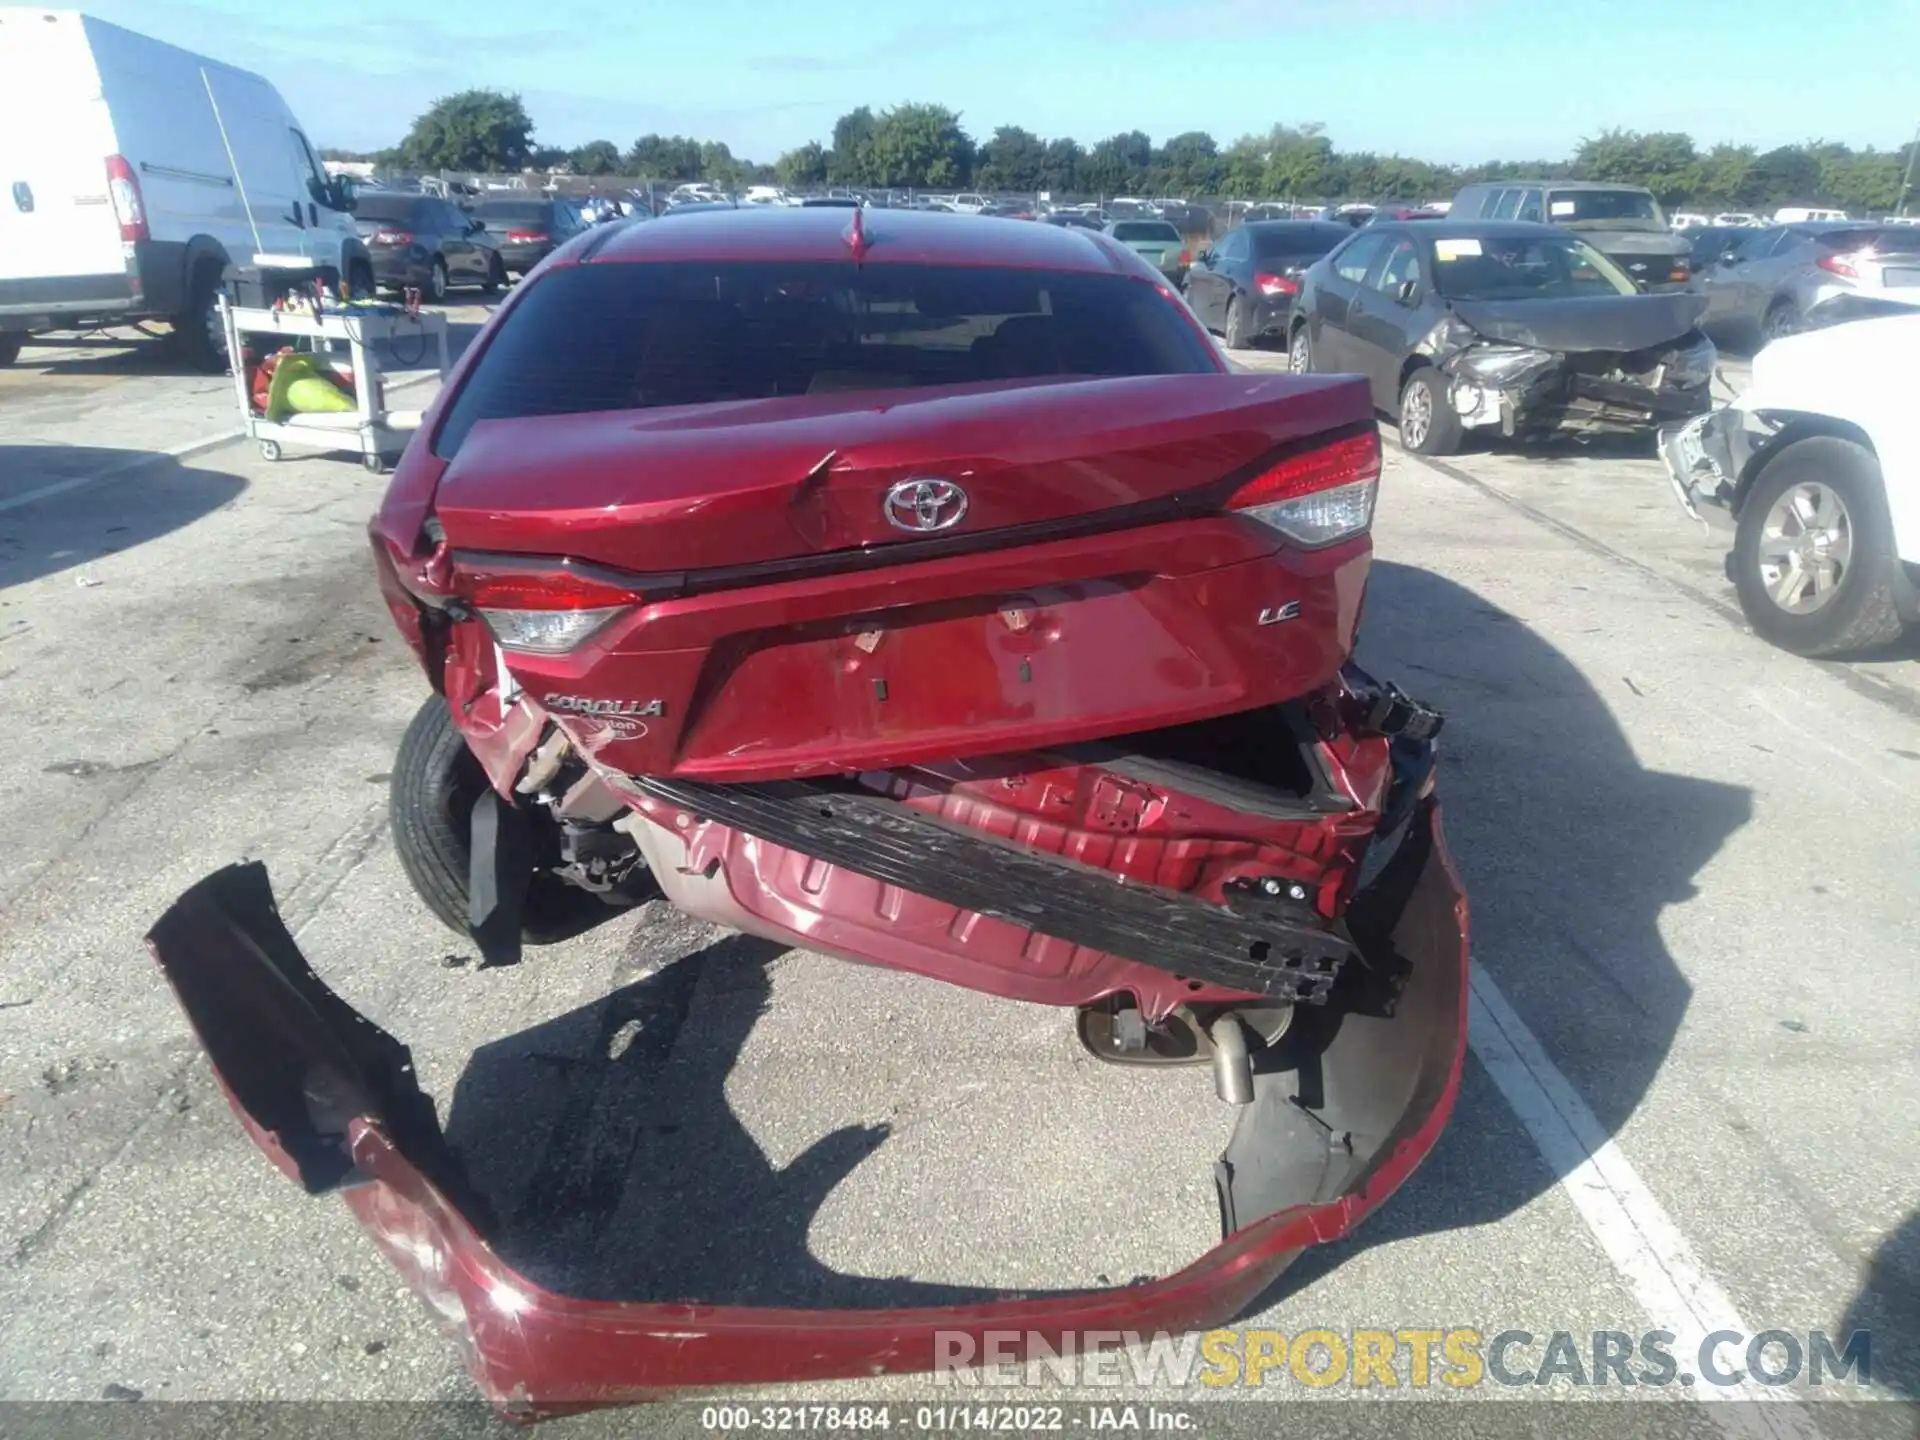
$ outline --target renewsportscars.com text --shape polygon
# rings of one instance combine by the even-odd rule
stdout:
[[[937,1334],[934,1383],[951,1386],[1196,1386],[1214,1389],[1297,1386],[1311,1389],[1527,1387],[1558,1385],[1601,1387],[1867,1386],[1871,1381],[1871,1335],[1857,1330],[1838,1341],[1821,1331],[1711,1332],[1692,1348],[1679,1348],[1671,1331],[1598,1331],[1583,1335],[1459,1327],[1446,1329],[1308,1329],[1291,1334],[1269,1329],[1222,1330],[1181,1335],[1091,1331],[1067,1335],[1059,1346],[1019,1331],[989,1332],[979,1344],[967,1333]]]

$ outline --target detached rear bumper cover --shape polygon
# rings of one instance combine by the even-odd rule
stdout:
[[[280,920],[263,866],[229,866],[186,893],[153,928],[148,942],[187,1013],[244,1128],[274,1163],[311,1193],[338,1191],[383,1252],[461,1343],[477,1386],[501,1411],[528,1417],[654,1398],[681,1388],[846,1377],[933,1369],[938,1335],[1013,1331],[1058,1343],[1066,1332],[1184,1331],[1226,1322],[1256,1298],[1303,1248],[1342,1237],[1404,1181],[1437,1140],[1456,1095],[1465,1040],[1466,907],[1439,833],[1436,802],[1419,801],[1396,851],[1347,911],[1355,946],[1371,965],[1405,978],[1386,1014],[1316,1013],[1296,1069],[1261,1075],[1217,1169],[1226,1240],[1177,1274],[1135,1285],[943,1308],[823,1311],[576,1299],[547,1291],[506,1265],[488,1244],[489,1224],[417,1083],[406,1047],[340,1001],[313,973]]]

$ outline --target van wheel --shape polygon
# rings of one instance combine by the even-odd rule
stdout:
[[[0,334],[0,367],[9,366],[17,360],[22,350],[24,337],[16,334]]]
[[[1246,331],[1244,314],[1237,296],[1230,299],[1227,307],[1223,340],[1226,347],[1230,350],[1246,348],[1250,343]]]
[[[222,374],[229,365],[224,329],[217,303],[221,280],[221,267],[217,262],[201,261],[195,268],[190,282],[186,310],[173,319],[174,339],[185,362],[205,374]]]

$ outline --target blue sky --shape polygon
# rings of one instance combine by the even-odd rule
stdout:
[[[930,99],[955,107],[977,139],[1006,122],[1087,142],[1136,126],[1159,140],[1184,130],[1207,130],[1223,143],[1278,122],[1323,121],[1336,145],[1448,161],[1558,157],[1601,128],[1670,129],[1766,146],[1817,137],[1886,148],[1906,141],[1920,122],[1920,4],[1913,0],[1818,6],[1798,0],[970,0],[936,6],[904,0],[715,0],[641,4],[591,0],[329,0],[320,5],[265,6],[258,0],[90,0],[88,12],[268,75],[320,144],[369,149],[394,142],[434,96],[477,85],[520,92],[545,143],[570,146],[601,136],[625,146],[649,130],[723,140],[739,155],[762,161],[809,139],[826,139],[834,119],[850,107]]]

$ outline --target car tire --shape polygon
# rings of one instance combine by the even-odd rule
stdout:
[[[508,282],[506,271],[500,258],[496,255],[490,259],[487,277],[481,287],[482,293],[489,296],[496,295]]]
[[[1303,321],[1294,326],[1289,338],[1288,351],[1288,368],[1291,373],[1302,374],[1313,373],[1313,356],[1309,326]]]
[[[1402,448],[1413,453],[1430,456],[1445,456],[1458,453],[1465,432],[1436,371],[1424,365],[1408,377],[1402,389],[1398,414]]]
[[[222,269],[217,261],[203,260],[195,265],[188,283],[186,308],[172,319],[174,343],[182,359],[192,368],[204,374],[223,374],[229,365],[224,328],[218,308]]]
[[[1744,615],[1756,633],[1778,647],[1807,658],[1870,651],[1897,639],[1902,629],[1895,602],[1896,557],[1881,472],[1876,456],[1864,446],[1839,437],[1817,436],[1791,443],[1767,461],[1741,502],[1730,569]],[[1823,523],[1813,527],[1809,512]]]
[[[468,901],[471,848],[470,819],[474,803],[487,788],[486,774],[454,725],[445,698],[434,694],[421,707],[403,735],[389,783],[389,817],[396,855],[412,887],[436,918],[457,934],[469,936]],[[548,944],[567,939],[618,913],[617,907],[550,874],[535,873],[527,897],[521,937],[530,944]]]
[[[24,336],[16,334],[0,333],[0,369],[11,365],[19,359],[24,343]]]
[[[367,261],[357,260],[349,265],[346,281],[348,292],[351,298],[360,299],[375,299],[378,288],[371,265]]]
[[[1760,326],[1760,343],[1762,347],[1801,332],[1806,328],[1805,320],[1798,306],[1792,300],[1783,297],[1775,301],[1768,310]]]
[[[426,294],[422,298],[430,303],[444,304],[450,291],[448,270],[444,260],[436,255],[431,264],[427,278]]]
[[[1237,295],[1229,299],[1225,315],[1224,344],[1229,350],[1248,348],[1251,342],[1245,331],[1244,313]]]

